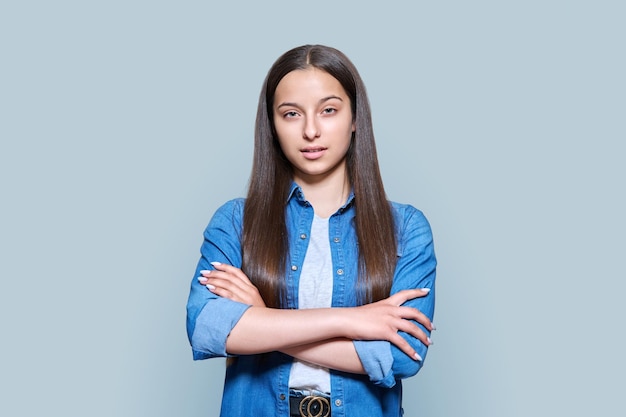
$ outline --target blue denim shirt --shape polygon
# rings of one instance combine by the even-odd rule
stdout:
[[[212,269],[210,262],[216,261],[240,267],[242,263],[241,244],[244,199],[236,199],[228,202],[218,209],[205,230],[200,259],[191,286],[187,307],[187,331],[195,360],[228,356],[225,346],[228,335],[249,306],[214,295],[196,280],[200,270]],[[415,375],[424,362],[413,360],[387,341],[353,341],[367,375],[360,375],[331,370],[332,417],[356,416],[381,417],[401,416],[401,379]],[[288,384],[292,357],[278,352],[239,356],[228,364],[222,401],[222,416],[235,417],[262,416],[289,417]],[[410,205],[391,203],[395,220],[397,243],[397,262],[391,293],[410,288],[431,288],[427,296],[411,300],[404,304],[417,308],[432,320],[434,313],[436,262],[430,225],[422,213]],[[355,213],[352,194],[346,204],[329,218],[329,230],[334,276],[332,300],[332,307],[347,307],[358,305],[355,287],[358,274],[357,238],[352,220]],[[298,308],[298,287],[301,268],[307,248],[314,211],[298,186],[293,184],[286,210],[286,219],[289,236],[289,262],[291,267],[287,268],[287,308]],[[420,341],[404,333],[400,333],[425,360],[427,348]]]

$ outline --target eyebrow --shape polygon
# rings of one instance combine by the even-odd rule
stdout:
[[[321,104],[332,99],[336,99],[343,102],[343,100],[340,96],[331,95],[320,99],[318,103]],[[298,103],[292,102],[283,102],[277,106],[277,109],[279,109],[286,106],[289,107],[299,107]]]

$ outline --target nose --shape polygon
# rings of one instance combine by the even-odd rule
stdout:
[[[305,119],[305,123],[303,132],[303,136],[305,139],[312,140],[320,136],[320,134],[318,122],[315,117],[308,117]]]

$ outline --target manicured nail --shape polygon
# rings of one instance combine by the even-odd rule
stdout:
[[[432,330],[436,330],[436,325],[435,327],[434,323],[431,322],[431,328]]]
[[[210,290],[214,290],[215,288],[215,286],[210,284],[207,284],[206,287]]]
[[[198,281],[202,283],[206,282],[208,280],[207,278],[203,276],[199,276],[198,278],[197,276]]]
[[[430,337],[427,337],[428,344],[429,346],[433,344],[432,339],[431,341]]]
[[[215,261],[212,262],[211,263],[210,261],[211,265],[216,266],[222,265],[220,264],[222,263]]]
[[[430,292],[430,288],[421,288],[421,290],[428,293]]]
[[[212,271],[208,270],[203,270],[199,271],[201,274],[208,274]]]
[[[418,361],[422,361],[422,357],[418,354],[416,353],[415,352],[414,359]]]

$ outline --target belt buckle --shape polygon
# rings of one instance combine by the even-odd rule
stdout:
[[[304,397],[299,404],[299,410],[301,417],[328,417],[330,414],[330,404],[327,398],[319,396],[310,395]]]

